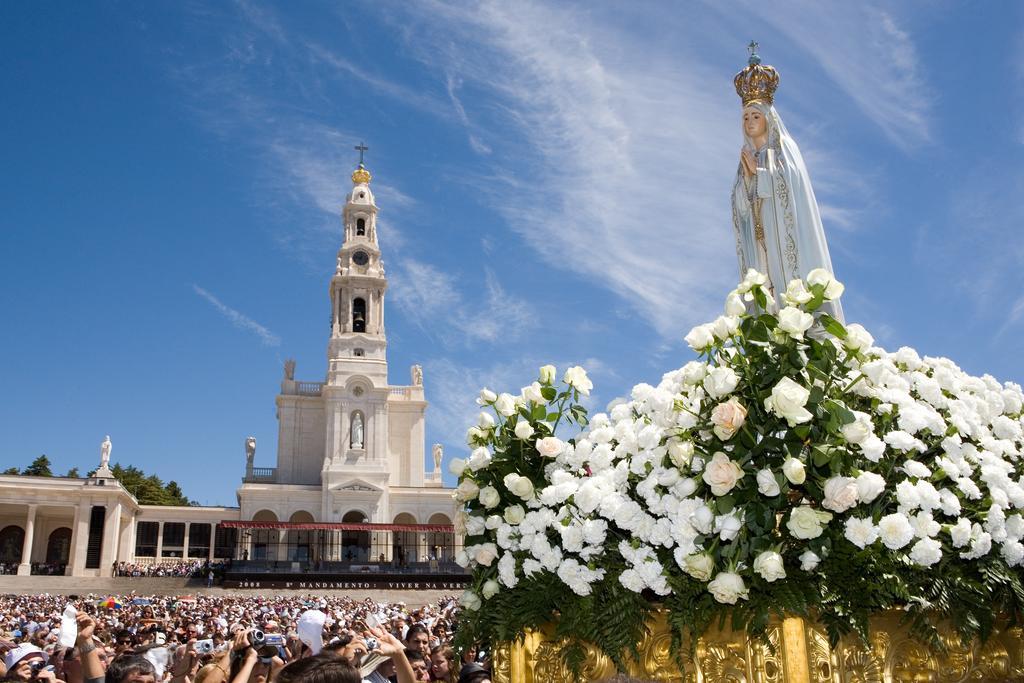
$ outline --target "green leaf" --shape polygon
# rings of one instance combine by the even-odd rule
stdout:
[[[819,316],[819,320],[826,331],[840,339],[845,339],[847,336],[846,328],[837,320],[829,315],[824,313]]]
[[[546,386],[541,388],[541,393],[545,400],[549,402],[555,398],[557,394],[557,390],[553,387],[549,386]]]

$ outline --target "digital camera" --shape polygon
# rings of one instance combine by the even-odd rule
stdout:
[[[254,630],[249,635],[249,641],[251,646],[257,649],[268,647],[283,647],[285,643],[284,636],[280,634],[268,633],[258,630]]]
[[[203,639],[195,642],[194,647],[195,652],[200,655],[213,653],[216,650],[212,639]]]

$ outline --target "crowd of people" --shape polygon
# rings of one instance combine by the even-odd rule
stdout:
[[[414,610],[401,603],[382,603],[337,596],[295,597],[243,596],[85,596],[0,595],[0,651],[4,655],[0,673],[4,681],[23,683],[410,683],[428,681],[451,683],[490,683],[488,652],[481,646],[456,655],[451,638],[458,625],[457,601],[451,597]]]
[[[120,577],[205,577],[212,568],[215,572],[224,566],[222,562],[209,563],[209,561],[196,559],[173,562],[164,561],[160,563],[142,564],[127,562],[116,562],[113,568],[114,575]]]
[[[30,571],[32,575],[65,575],[66,564],[62,563],[32,563]],[[0,575],[16,575],[19,566],[18,563],[0,563]]]

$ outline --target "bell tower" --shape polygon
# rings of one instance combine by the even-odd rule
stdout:
[[[344,385],[351,375],[362,375],[379,388],[387,385],[386,337],[384,323],[384,301],[387,284],[377,237],[377,207],[370,187],[371,175],[363,164],[363,152],[368,148],[359,145],[360,161],[352,176],[353,188],[347,196],[342,215],[344,230],[343,242],[337,254],[336,269],[329,286],[331,306],[331,333],[328,348],[328,385]]]

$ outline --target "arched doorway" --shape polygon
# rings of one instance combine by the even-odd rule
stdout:
[[[392,536],[393,543],[392,554],[393,562],[396,567],[406,567],[419,560],[417,532],[407,532],[393,531]],[[416,518],[411,514],[404,512],[397,515],[393,520],[393,524],[417,524]]]
[[[454,532],[430,532],[427,536],[427,541],[429,557],[441,561],[452,561],[454,558]],[[434,525],[451,525],[452,521],[448,516],[442,513],[435,513],[429,519],[429,524]]]
[[[342,532],[342,561],[349,563],[362,563],[368,561],[370,550],[370,533],[366,531],[346,531]],[[341,523],[360,524],[370,522],[362,511],[353,510],[345,513]]]
[[[277,550],[280,540],[280,532],[276,529],[253,529],[251,533],[251,537],[245,545],[248,549],[248,557],[243,555],[243,559],[250,559],[256,561],[272,561],[277,559]],[[277,515],[271,510],[261,510],[253,516],[252,521],[259,522],[278,522]]]
[[[312,556],[314,531],[308,530],[288,530],[287,535],[287,559],[294,562],[308,562],[319,559]],[[299,523],[308,524],[314,522],[313,515],[307,511],[302,510],[294,512],[289,519],[289,523]]]
[[[68,564],[72,532],[71,528],[66,527],[60,527],[51,532],[48,538],[46,552],[46,563],[56,565],[64,565]]]
[[[7,564],[19,564],[21,561],[21,556],[24,543],[25,532],[20,526],[14,525],[9,525],[0,530],[0,563]]]

